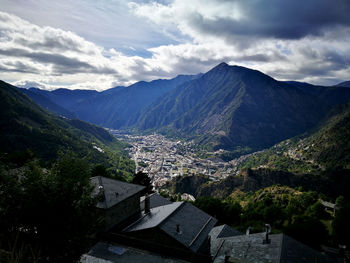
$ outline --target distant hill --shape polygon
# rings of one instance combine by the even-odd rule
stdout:
[[[0,80],[0,152],[1,156],[16,153],[25,152],[29,150],[35,154],[38,158],[48,161],[55,159],[59,151],[68,152],[74,152],[77,156],[85,158],[91,162],[97,164],[102,164],[116,171],[125,166],[124,172],[120,171],[124,176],[131,175],[134,171],[134,166],[132,162],[123,151],[125,145],[117,140],[103,128],[77,120],[68,120],[49,113],[43,109],[15,87]]]
[[[346,87],[350,88],[350,81],[344,81],[346,82],[342,82],[336,85],[337,86]]]
[[[38,104],[45,109],[54,113],[60,116],[64,116],[68,118],[76,118],[75,114],[62,107],[51,101],[51,99],[47,96],[40,93],[42,92],[36,92],[36,90],[34,89],[21,89],[21,91]]]
[[[232,66],[222,63],[199,78],[178,87],[144,109],[136,124],[140,129],[169,130],[174,130],[186,135],[198,135],[197,142],[210,145],[215,149],[222,148],[234,151],[237,147],[248,147],[252,149],[260,149],[268,147],[278,142],[301,133],[312,127],[323,117],[330,107],[322,98],[287,83],[277,81],[270,77],[258,71],[236,66]],[[344,97],[350,98],[349,90]]]
[[[74,90],[64,89],[62,88],[51,91],[43,90],[35,88],[30,88],[29,91],[33,92],[31,93],[39,94],[46,97],[54,103],[70,111],[71,107],[72,107],[82,101],[86,100],[99,94],[100,93],[94,90]]]
[[[64,108],[69,112],[73,113],[77,118],[106,127],[117,129],[129,127],[137,118],[142,109],[149,104],[181,84],[197,78],[201,75],[180,75],[170,80],[160,79],[149,82],[141,81],[127,87],[120,86],[100,92],[84,90],[72,90],[60,89],[52,91],[48,91],[37,89],[29,89],[31,91],[44,96],[56,104]],[[48,107],[49,111],[56,113],[57,109]],[[43,102],[38,101],[33,97],[39,104]]]
[[[349,91],[349,89],[344,86],[339,86],[341,85],[326,87],[328,86],[318,86],[307,83],[302,82],[290,81],[289,81],[285,83],[287,83],[292,86],[297,88],[307,93],[317,97],[321,99],[324,103],[330,106],[333,106],[339,104],[343,104],[350,100]]]

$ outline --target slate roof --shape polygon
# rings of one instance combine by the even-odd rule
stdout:
[[[125,232],[141,231],[142,230],[152,228],[157,228],[164,232],[194,252],[197,252],[203,243],[207,238],[210,231],[214,226],[216,224],[217,220],[191,204],[186,202],[175,202],[168,205],[152,208],[150,213],[144,215],[140,220],[123,230]],[[177,226],[178,224],[181,232],[177,232]]]
[[[265,233],[256,233],[258,234],[245,235],[223,238],[211,239],[211,253],[214,263],[218,263],[225,262],[225,256],[229,255],[231,260],[236,260],[237,262],[254,263],[296,263],[294,262],[303,263],[317,262],[320,263],[334,263],[333,259],[299,242],[284,234],[275,234],[268,236],[272,243],[268,244],[263,244],[263,240],[265,239]]]
[[[159,225],[165,220],[173,213],[182,205],[182,202],[174,202],[174,203],[167,205],[158,207],[151,209],[150,213],[148,214],[143,214],[143,216],[138,220],[129,226],[125,229],[122,231],[129,232],[136,231],[151,228],[157,227]]]
[[[102,186],[104,198],[96,204],[98,208],[107,209],[112,207],[118,203],[134,195],[139,192],[143,191],[146,187],[140,185],[132,184],[116,180],[100,176],[90,178],[91,182],[95,187],[94,192],[93,190],[93,195],[98,195],[101,187]]]
[[[150,200],[150,208],[153,208],[169,204],[173,203],[167,199],[163,197],[158,194],[155,193],[149,196]],[[141,198],[141,202],[140,204],[141,210],[144,210],[144,204],[145,196],[142,196]]]
[[[219,238],[235,236],[241,235],[243,234],[239,231],[225,224],[219,226],[217,226],[212,229],[209,234],[211,237],[212,238]]]

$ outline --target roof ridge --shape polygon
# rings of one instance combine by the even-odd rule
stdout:
[[[130,185],[135,187],[146,188],[146,186],[141,185],[127,182],[111,178],[102,176],[94,176],[96,177],[92,177],[89,179],[93,178],[100,177],[98,178],[105,179],[115,181],[119,182],[118,183]]]
[[[126,231],[140,221],[145,217],[149,214],[148,213],[144,213],[144,215],[142,216],[134,222],[129,225],[122,230],[122,232],[125,232]]]
[[[189,246],[190,248],[198,238],[199,236],[204,230],[208,224],[213,218],[214,217],[209,216],[209,218],[205,223],[197,234],[190,243]]]
[[[142,216],[134,222],[132,223],[128,226],[123,229],[122,232],[126,231],[136,224],[148,215],[151,213],[144,213],[143,216]],[[161,224],[168,218],[177,210],[182,206],[184,202],[180,202],[180,203],[167,217],[163,219],[155,226],[153,227],[159,226]],[[177,203],[178,202],[176,202],[169,204],[163,206],[173,205]],[[158,208],[160,207],[154,207],[156,208],[151,208],[153,209]]]
[[[284,233],[280,234],[282,235],[281,239],[281,243],[279,248],[278,259],[277,263],[280,263],[282,258],[282,252],[283,254],[285,243],[284,245],[285,241],[284,243],[285,239],[285,235]]]

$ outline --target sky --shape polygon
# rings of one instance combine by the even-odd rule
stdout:
[[[67,88],[72,89],[93,89],[101,91],[115,86],[128,85],[141,80],[147,81],[162,78],[172,78],[180,74],[195,74],[207,71],[221,62],[257,69],[279,80],[293,80],[322,85],[333,85],[350,78],[350,0],[165,0],[161,1],[91,0],[0,0],[0,79],[22,87],[34,86],[45,89]]]

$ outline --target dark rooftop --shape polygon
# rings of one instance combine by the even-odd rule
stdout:
[[[218,238],[229,237],[241,235],[243,234],[239,231],[225,224],[223,225],[217,226],[212,229],[209,235],[212,237],[210,238]]]
[[[260,262],[269,263],[308,263],[312,262],[325,263],[334,263],[333,259],[295,240],[290,237],[283,234],[277,234],[269,235],[270,243],[268,244],[263,244],[263,240],[265,239],[265,233],[258,233],[256,234],[235,236],[231,237],[211,239],[211,253],[213,257],[213,262],[218,263],[225,262],[225,256],[229,256],[231,260],[235,260],[239,262],[256,263]]]
[[[184,203],[181,202],[175,202],[168,205],[156,207],[151,209],[150,213],[146,214],[143,215],[140,219],[129,226],[125,229],[122,231],[127,232],[129,232],[147,229],[156,227],[165,220],[178,208]]]
[[[210,231],[216,223],[217,220],[189,203],[183,202],[174,202],[174,203],[158,207],[152,208],[150,213],[146,214],[139,220],[122,231],[127,232],[139,231],[145,229],[157,227],[182,244],[194,252],[198,251],[200,247],[207,238]]]
[[[172,202],[156,193],[153,194],[149,196],[150,200],[150,208],[153,208],[169,204],[173,203]],[[144,210],[144,204],[145,196],[142,196],[141,198],[141,202],[140,204],[141,210]]]
[[[102,189],[104,198],[97,203],[97,207],[100,208],[107,209],[112,207],[118,203],[124,200],[145,189],[145,187],[140,185],[132,184],[100,176],[96,176],[91,178],[91,182],[95,187],[93,194],[97,196]]]

